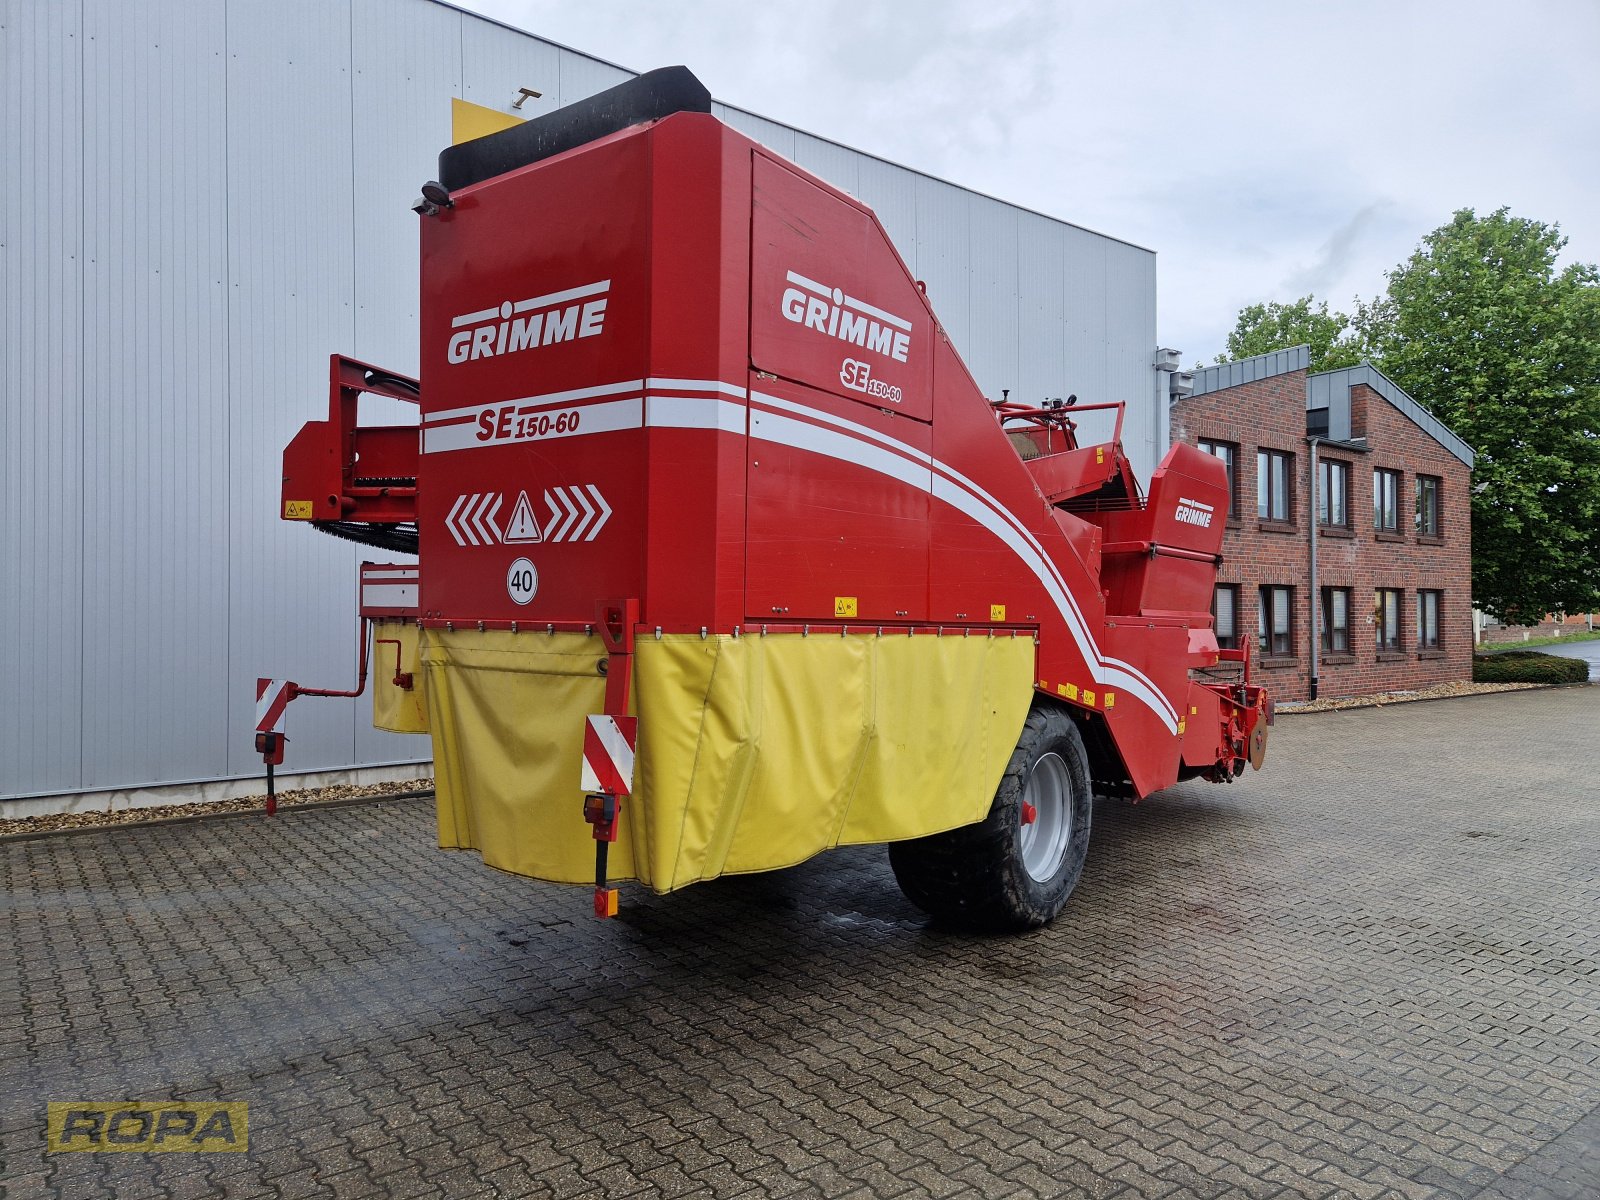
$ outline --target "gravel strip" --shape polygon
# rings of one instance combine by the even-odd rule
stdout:
[[[1479,683],[1467,681],[1452,681],[1421,689],[1387,692],[1372,695],[1342,698],[1324,697],[1312,702],[1297,702],[1281,703],[1276,706],[1277,715],[1287,715],[1324,712],[1367,707],[1381,707],[1389,704],[1531,689],[1548,685],[1528,683]]]
[[[263,794],[217,801],[163,805],[104,811],[51,814],[0,820],[0,839],[79,829],[193,819],[198,817],[264,811],[267,797]],[[367,785],[332,785],[324,787],[278,791],[277,804],[280,809],[407,794],[433,789],[433,777],[422,777],[412,780],[399,780]]]

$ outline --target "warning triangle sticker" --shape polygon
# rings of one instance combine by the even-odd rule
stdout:
[[[526,491],[521,491],[519,495],[515,508],[505,530],[503,537],[504,543],[535,543],[543,540],[539,524],[533,513]]]

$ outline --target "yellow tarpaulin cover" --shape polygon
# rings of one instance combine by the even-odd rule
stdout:
[[[375,727],[397,733],[428,733],[424,675],[419,660],[419,644],[421,632],[412,621],[374,621],[371,675],[373,683],[373,722]],[[413,686],[409,691],[394,685],[396,657],[390,639],[400,641],[400,670],[412,674]]]
[[[1027,637],[669,636],[638,641],[633,705],[640,718],[634,795],[623,802],[620,839],[609,855],[612,878],[640,880],[662,893],[726,873],[763,871],[792,865],[835,845],[882,842],[937,832],[983,818],[1017,740],[1032,696],[1034,643]],[[596,665],[607,656],[601,639],[574,633],[446,632],[425,630],[421,647],[429,728],[433,732],[440,844],[479,850],[488,865],[540,879],[584,884],[593,880],[594,842],[581,814],[580,767],[585,716],[603,711],[605,682]]]

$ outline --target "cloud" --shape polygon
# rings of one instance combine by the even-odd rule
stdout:
[[[664,7],[625,0],[460,0],[467,6],[561,43],[639,69],[681,61],[697,71],[720,100],[1158,252],[1160,340],[1195,355],[1218,351],[1242,304],[1315,292],[1337,307],[1381,290],[1384,275],[1459,206],[1488,211],[1506,203],[1519,215],[1560,223],[1570,238],[1568,260],[1600,261],[1600,154],[1600,78],[1590,60],[1600,37],[1600,4],[1529,0],[1513,11],[1500,0],[1456,0],[1395,6],[1391,0],[1343,0],[1339,5],[1284,5],[1278,0],[1242,0],[1207,6],[1140,0],[1108,5],[1082,0],[930,0],[926,3],[814,0],[804,6],[708,0]]]
[[[1391,201],[1380,198],[1361,207],[1323,242],[1312,262],[1296,270],[1284,280],[1281,290],[1295,299],[1308,293],[1326,300],[1331,286],[1346,279],[1354,250],[1383,214],[1394,207]]]

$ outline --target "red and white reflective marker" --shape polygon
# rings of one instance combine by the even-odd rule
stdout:
[[[637,736],[638,718],[630,716],[590,715],[586,719],[581,786],[585,792],[598,792],[621,796],[631,794]]]
[[[256,688],[256,731],[264,733],[280,732],[286,707],[292,697],[290,691],[292,685],[290,681],[258,678]]]

